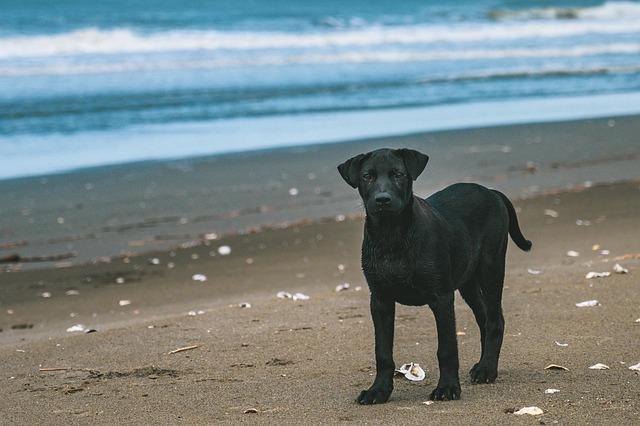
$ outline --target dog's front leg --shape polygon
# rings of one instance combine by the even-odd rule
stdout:
[[[435,388],[429,397],[433,400],[456,400],[460,398],[461,391],[458,372],[459,368],[459,364],[456,333],[454,305],[454,292],[441,294],[436,301],[430,305],[435,317],[438,337],[438,348],[437,353],[440,372],[440,377],[436,390]]]
[[[393,389],[393,379],[395,368],[395,364],[393,360],[393,347],[394,331],[395,309],[395,301],[391,300],[384,300],[372,293],[370,303],[371,313],[374,325],[375,335],[376,377],[372,386],[367,390],[362,391],[358,397],[357,402],[364,405],[370,404],[385,403],[389,398]]]

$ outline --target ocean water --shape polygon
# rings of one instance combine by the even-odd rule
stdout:
[[[483,124],[482,115],[486,112],[488,124],[511,122],[510,106],[518,105],[522,121],[590,116],[596,103],[598,114],[640,112],[640,1],[572,1],[462,0],[458,1],[408,0],[400,2],[352,0],[313,2],[285,0],[147,0],[104,0],[96,3],[71,0],[3,0],[0,16],[0,178],[49,173],[81,167],[140,160],[194,155],[441,128],[442,111],[457,111],[446,119],[448,128]],[[565,107],[554,99],[575,99]]]

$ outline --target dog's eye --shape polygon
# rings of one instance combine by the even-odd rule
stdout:
[[[394,177],[397,178],[401,178],[405,176],[405,174],[399,171],[395,171],[394,173]]]
[[[373,178],[371,174],[367,173],[364,173],[362,176],[363,179],[367,181],[371,180]]]

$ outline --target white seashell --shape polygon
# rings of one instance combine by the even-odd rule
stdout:
[[[149,259],[149,264],[154,265],[159,265],[160,263],[160,259],[158,258],[153,258]]]
[[[218,234],[217,234],[214,232],[210,233],[208,233],[204,235],[204,239],[208,241],[214,240],[218,239]]]
[[[570,257],[577,257],[579,256],[579,252],[572,250],[568,250],[566,254]]]
[[[78,295],[80,294],[78,290],[68,290],[64,293],[68,296],[73,296]]]
[[[560,390],[558,389],[549,388],[544,391],[544,394],[554,394],[560,392]]]
[[[434,404],[434,401],[429,400],[427,401],[422,402],[422,404],[427,405],[427,406],[430,405]]]
[[[49,292],[43,292],[39,295],[44,298],[49,298],[51,297],[51,293]]]
[[[346,220],[346,216],[342,214],[340,214],[335,216],[335,221],[337,222],[341,222]]]
[[[293,187],[289,189],[288,193],[292,196],[297,196],[299,194],[299,190],[297,188]]]
[[[86,330],[86,327],[83,325],[81,324],[77,324],[67,328],[66,332],[82,332]]]
[[[596,272],[590,271],[592,272],[588,272],[585,277],[586,279],[601,278],[610,276],[610,272]]]
[[[356,291],[361,291],[362,289],[362,287],[361,286],[357,286],[353,289]]]
[[[126,306],[131,304],[131,301],[129,300],[121,300],[118,302],[119,306]]]
[[[527,271],[529,274],[534,275],[539,275],[543,273],[543,271],[538,269],[536,269],[528,268]]]
[[[284,291],[278,291],[280,292],[276,293],[276,297],[282,299],[290,299],[293,297],[291,293]]]
[[[207,277],[203,274],[195,274],[192,276],[192,280],[195,281],[201,282],[205,282],[207,281]]]
[[[554,343],[558,346],[563,347],[567,347],[570,345],[567,343],[562,343],[558,341],[554,341]]]
[[[597,363],[587,368],[594,370],[609,370],[610,368],[610,367],[604,364],[600,363]]]
[[[335,292],[339,292],[347,290],[350,288],[350,284],[345,282],[345,283],[338,285],[335,288]]]
[[[629,270],[620,265],[621,264],[616,263],[613,267],[613,271],[618,274],[625,274],[629,273]]]
[[[203,310],[192,310],[187,313],[190,316],[194,316],[201,315],[205,313]]]
[[[605,256],[609,255],[610,254],[610,250],[604,249],[600,251],[600,255]]]
[[[119,284],[123,284],[125,283],[125,279],[122,277],[117,277],[116,279],[116,283]]]
[[[630,370],[635,371],[636,371],[640,372],[640,363],[633,365],[627,368]]]
[[[292,298],[294,301],[301,300],[307,300],[311,297],[302,293],[296,293],[294,294],[293,294]]]
[[[538,407],[534,406],[529,406],[531,407],[524,407],[514,412],[515,415],[526,415],[526,414],[535,416],[540,415],[544,413],[544,411]]]
[[[404,375],[408,380],[413,381],[422,381],[426,376],[424,371],[418,363],[412,363],[404,364],[398,369],[396,371]]]
[[[218,247],[218,253],[223,256],[228,255],[231,253],[231,249],[228,245],[225,245]]]
[[[570,370],[566,367],[560,365],[554,364],[550,364],[543,369],[548,370],[557,370],[568,371]]]
[[[599,306],[600,304],[598,300],[590,300],[581,302],[575,304],[575,306],[580,308],[585,307],[592,307]]]
[[[556,211],[551,209],[545,209],[544,213],[545,215],[553,218],[557,218],[559,215],[560,214]]]

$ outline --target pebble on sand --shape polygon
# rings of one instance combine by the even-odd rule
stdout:
[[[532,406],[528,407],[524,407],[514,412],[515,415],[532,415],[534,416],[541,415],[545,412],[543,410],[536,406]]]
[[[206,275],[202,274],[195,274],[192,276],[192,280],[194,281],[201,282],[206,282],[207,280],[207,279]]]
[[[219,254],[223,256],[228,255],[231,253],[231,249],[228,245],[219,246],[217,250]]]

